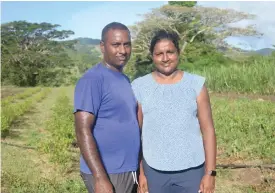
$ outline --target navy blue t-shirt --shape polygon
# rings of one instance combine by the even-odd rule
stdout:
[[[87,71],[79,80],[75,88],[74,103],[74,112],[79,110],[89,112],[96,116],[96,121],[93,129],[93,133],[104,165],[108,174],[117,173],[121,173],[131,171],[136,171],[138,166],[138,157],[140,145],[140,133],[136,114],[137,102],[134,96],[129,79],[123,73],[114,71],[106,67],[100,63]],[[82,156],[80,158],[80,170],[85,173],[91,174],[91,172]]]

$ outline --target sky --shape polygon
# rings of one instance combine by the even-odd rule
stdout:
[[[9,1],[1,2],[1,23],[11,22],[17,20],[25,20],[29,22],[47,22],[61,25],[60,29],[71,30],[75,32],[75,35],[71,38],[83,37],[87,37],[100,39],[102,28],[107,24],[113,21],[121,22],[127,25],[132,25],[143,19],[140,15],[150,12],[154,8],[158,8],[168,3],[165,1],[134,1],[130,2],[122,1],[118,2],[112,1],[105,2],[101,1],[85,1],[81,2],[71,1],[61,1],[57,2],[51,1],[21,1],[15,2]],[[249,24],[255,24],[256,29],[260,32],[264,34],[261,38],[255,37],[230,37],[226,39],[227,42],[241,48],[248,50],[255,50],[270,47],[275,44],[275,15],[275,2],[263,2],[247,1],[243,2],[237,1],[228,1],[230,2],[222,1],[218,2],[214,1],[198,1],[198,5],[208,7],[229,8],[257,15],[253,21],[245,20],[232,25],[243,27]]]

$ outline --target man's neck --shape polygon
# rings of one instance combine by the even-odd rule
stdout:
[[[107,68],[117,72],[122,72],[123,71],[123,67],[119,68],[114,67],[116,66],[111,65],[104,61],[103,63]]]

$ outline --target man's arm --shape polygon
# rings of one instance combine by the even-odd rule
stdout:
[[[92,114],[87,112],[81,111],[77,111],[75,114],[75,128],[77,139],[78,144],[80,148],[81,153],[88,166],[92,172],[95,179],[95,193],[102,192],[106,193],[113,192],[113,188],[101,160],[101,158],[99,154],[96,142],[92,134],[91,129],[94,125],[95,121],[95,116]]]

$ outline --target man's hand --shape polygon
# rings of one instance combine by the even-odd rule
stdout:
[[[95,181],[95,193],[114,193],[114,189],[111,183],[108,179],[99,179]]]
[[[139,193],[149,193],[148,190],[147,180],[144,174],[140,174],[139,177]]]
[[[214,193],[215,185],[215,177],[209,175],[205,175],[202,179],[200,184],[200,188],[199,193]]]

